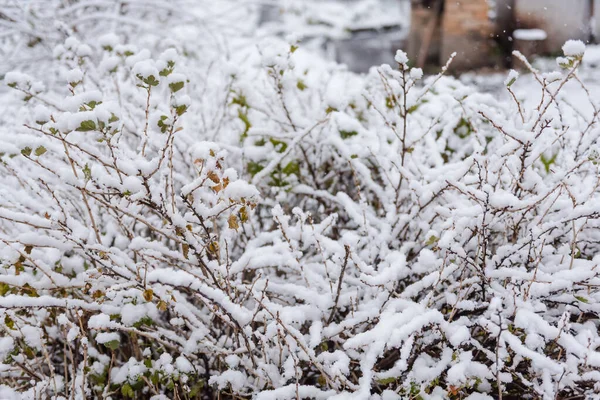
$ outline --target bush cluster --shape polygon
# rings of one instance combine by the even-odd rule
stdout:
[[[507,100],[480,93],[443,74],[426,78],[398,51],[396,65],[374,68],[365,76],[355,76],[333,64],[301,69],[298,45],[275,40],[257,50],[252,69],[220,64],[222,80],[197,79],[185,65],[187,58],[173,47],[153,56],[108,34],[87,45],[72,37],[53,51],[62,87],[51,90],[38,78],[13,71],[4,77],[21,120],[2,132],[0,172],[0,392],[1,398],[348,399],[397,399],[584,398],[600,391],[600,268],[600,199],[598,103],[577,75],[584,49],[570,42],[556,72],[543,74],[528,66],[540,89],[534,104],[514,94],[520,78],[512,71],[506,82]],[[575,107],[561,96],[563,90],[581,90],[588,105]]]

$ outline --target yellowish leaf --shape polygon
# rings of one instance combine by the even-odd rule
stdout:
[[[213,254],[217,254],[219,251],[219,245],[217,242],[213,241],[208,246],[208,252]]]
[[[149,288],[150,289],[146,289],[143,293],[143,297],[147,302],[151,302],[151,301],[153,297],[153,290]]]
[[[235,214],[231,214],[229,218],[228,219],[228,225],[230,229],[233,229],[237,231],[237,230],[239,227],[238,219],[237,218]]]
[[[239,211],[240,217],[241,222],[243,223],[247,222],[249,218],[248,215],[247,209],[244,205],[243,207],[241,207]]]

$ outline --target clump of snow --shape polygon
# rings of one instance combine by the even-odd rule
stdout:
[[[215,385],[220,388],[226,388],[229,386],[235,391],[239,391],[244,385],[246,378],[244,374],[239,371],[229,370],[224,372],[219,375],[212,375],[208,384]]]
[[[83,44],[77,47],[76,54],[80,57],[87,57],[91,56],[93,52],[91,47],[90,46],[86,44]]]
[[[7,336],[5,337],[1,337],[0,340],[0,356],[3,360],[12,350],[13,352],[14,344],[14,340],[11,336]]]
[[[65,77],[68,83],[75,84],[80,82],[83,78],[83,71],[80,70],[82,69],[76,68],[75,69],[69,70],[65,75]]]
[[[32,79],[29,75],[16,71],[11,71],[6,74],[4,78],[5,83],[10,86],[15,85],[21,87],[26,87],[32,83]]]
[[[246,198],[247,199],[255,198],[259,196],[259,192],[256,187],[245,182],[240,180],[231,183],[224,189],[224,194],[227,198],[236,199]]]
[[[166,50],[160,55],[159,59],[167,62],[170,61],[174,62],[177,61],[178,57],[178,53],[176,49],[174,48],[170,48]]]
[[[43,124],[51,120],[51,112],[46,106],[42,105],[39,105],[35,107],[34,112],[34,120],[38,123]]]
[[[178,371],[182,373],[192,373],[194,370],[193,366],[188,359],[182,356],[179,356],[175,361],[176,366]]]
[[[511,69],[507,77],[504,82],[504,85],[508,87],[512,86],[515,83],[519,76],[519,74],[516,70],[512,69]]]
[[[133,67],[132,72],[141,79],[146,79],[152,76],[157,80],[159,76],[159,72],[155,65],[154,61],[150,60],[144,60],[136,63]]]
[[[565,56],[568,57],[583,57],[585,52],[586,48],[585,44],[580,40],[568,40],[562,48]]]
[[[70,342],[74,341],[79,335],[80,330],[79,329],[77,326],[74,326],[70,328],[67,334],[67,340]]]
[[[192,103],[191,97],[188,95],[175,95],[173,98],[171,105],[176,108],[181,106],[190,107]]]
[[[397,50],[397,51],[394,58],[397,63],[400,64],[407,64],[409,60],[406,52],[405,52],[401,50]]]
[[[120,337],[118,333],[116,332],[101,332],[96,335],[95,339],[97,343],[103,344],[115,341],[120,341]]]
[[[414,80],[418,80],[422,79],[423,75],[423,70],[420,68],[412,68],[410,71],[410,77]]]
[[[119,36],[113,33],[109,33],[99,37],[97,41],[98,45],[104,48],[110,48],[114,49],[119,43],[120,41]]]

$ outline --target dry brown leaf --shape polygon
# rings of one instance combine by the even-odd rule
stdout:
[[[237,218],[235,214],[231,214],[229,218],[228,219],[228,225],[230,229],[233,229],[237,231],[237,230],[239,227],[238,219]]]

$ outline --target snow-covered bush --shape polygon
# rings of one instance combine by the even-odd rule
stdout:
[[[583,55],[579,45],[570,43],[559,63],[562,71],[544,75],[530,68],[540,87],[536,104],[519,98],[517,72],[507,78],[508,101],[502,102],[442,75],[424,78],[421,70],[409,67],[405,53],[397,52],[397,65],[374,68],[367,76],[356,76],[335,65],[306,66],[296,45],[274,40],[257,49],[247,66],[218,62],[224,80],[213,83],[184,66],[186,59],[173,47],[153,56],[108,36],[87,45],[70,38],[55,50],[63,89],[46,89],[40,78],[14,72],[4,78],[22,107],[15,111],[26,125],[3,126],[0,173],[0,327],[1,398],[122,398],[391,399],[568,398],[600,391],[599,276],[600,179],[598,168],[598,104],[576,74]],[[574,107],[560,96],[563,90],[580,90],[590,98],[586,107]]]
[[[109,31],[125,37],[128,44],[153,49],[165,44],[177,43],[192,57],[205,57],[216,52],[236,51],[236,43],[226,43],[225,38],[245,36],[254,30],[259,17],[259,7],[254,1],[222,0],[67,0],[0,0],[0,78],[10,70],[33,72],[52,67],[52,50],[69,36],[76,35],[82,40],[91,42]],[[196,41],[188,38],[202,38],[201,54],[195,54],[199,51]]]

